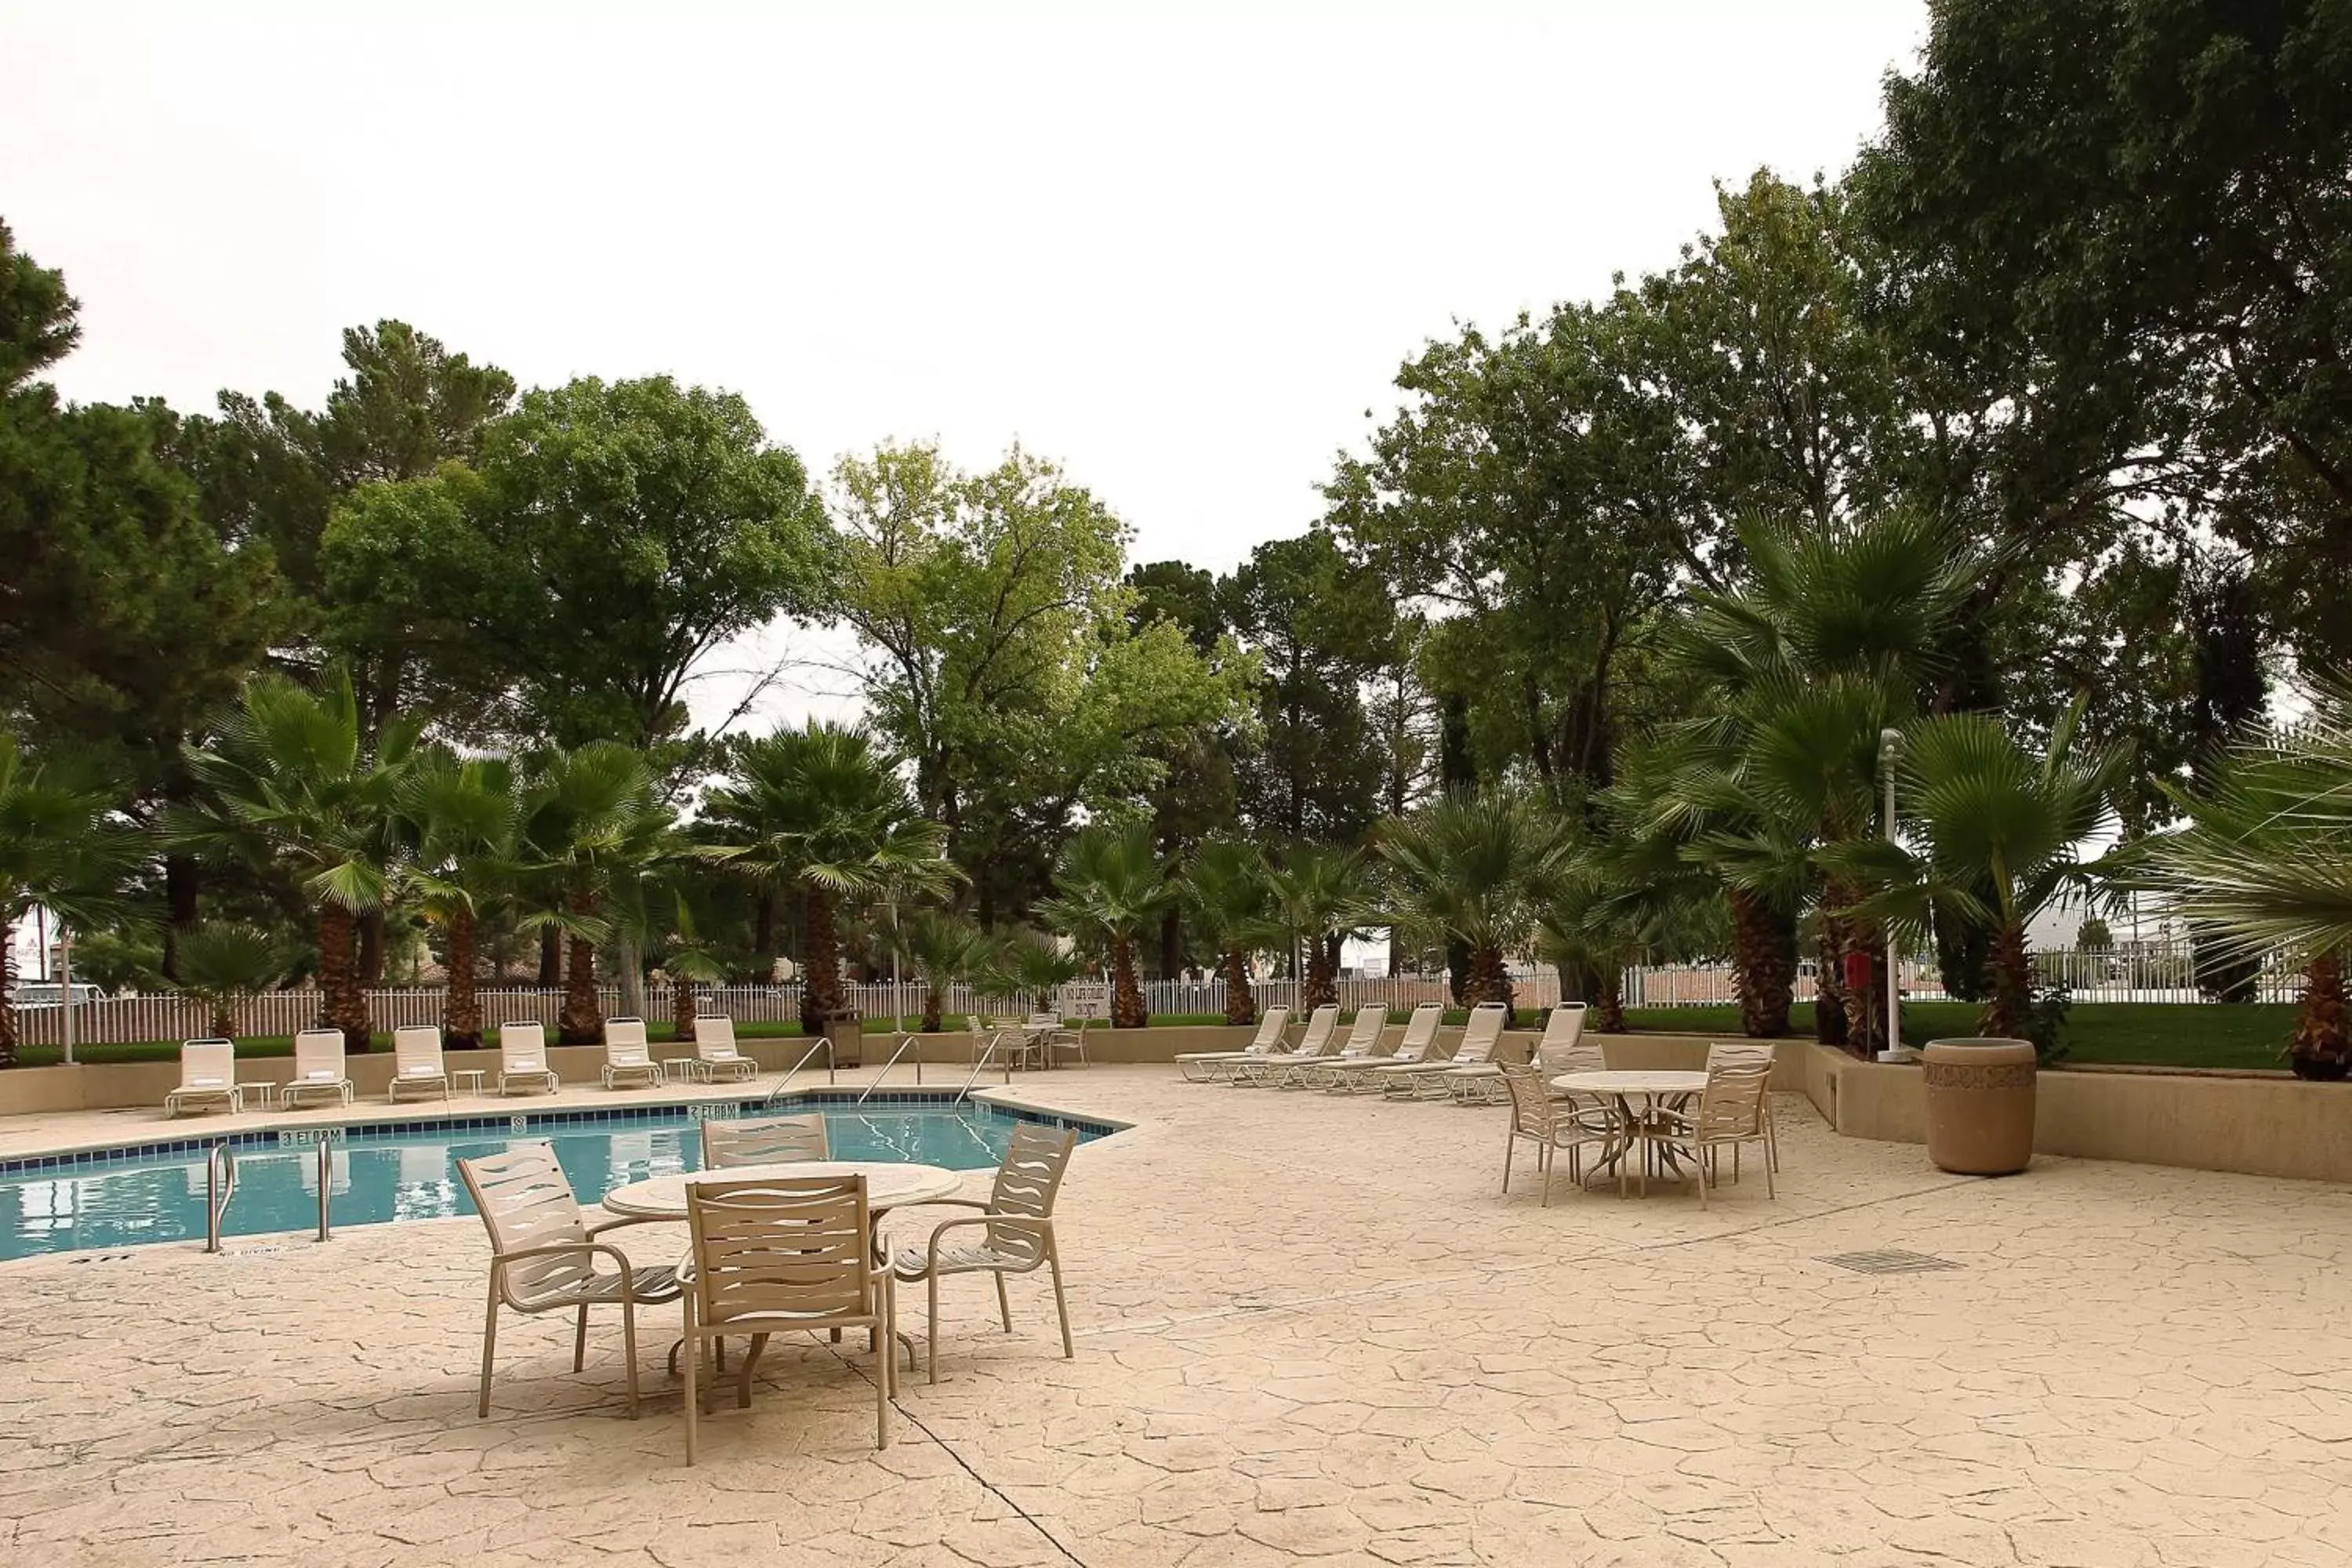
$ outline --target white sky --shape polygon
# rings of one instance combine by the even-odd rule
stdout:
[[[318,405],[337,372],[341,328],[396,316],[532,384],[661,373],[737,390],[815,472],[882,439],[937,437],[963,466],[989,464],[1013,439],[1061,462],[1134,525],[1137,560],[1180,556],[1218,569],[1310,522],[1333,456],[1393,405],[1392,373],[1429,336],[1605,289],[1612,270],[1659,268],[1713,217],[1710,184],[1769,164],[1795,178],[1843,167],[1878,122],[1878,82],[1925,35],[1917,0],[1389,7],[1061,8],[497,4],[130,5],[100,0],[14,1],[0,18],[0,216],[82,300],[85,343],[57,377],[79,400],[152,395],[203,410],[223,385]],[[777,631],[715,658],[717,670],[833,641]],[[741,684],[718,673],[696,689],[700,719],[722,713]],[[806,708],[822,676],[766,703],[763,720]]]

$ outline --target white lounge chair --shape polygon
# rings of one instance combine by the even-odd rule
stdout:
[[[688,1078],[713,1083],[722,1078],[749,1079],[757,1076],[757,1063],[738,1051],[731,1017],[724,1015],[698,1015],[695,1019],[695,1056],[674,1062]]]
[[[638,1087],[661,1087],[666,1081],[661,1064],[651,1058],[644,1019],[623,1016],[606,1020],[605,1061],[601,1071],[604,1088],[610,1090],[629,1084]]]
[[[353,1087],[346,1073],[344,1037],[341,1029],[309,1029],[299,1032],[294,1039],[294,1076],[281,1089],[282,1102],[291,1110],[316,1097],[332,1096],[338,1104],[348,1105],[353,1100]]]
[[[1428,1059],[1419,1063],[1372,1069],[1369,1076],[1379,1083],[1384,1094],[1395,1098],[1451,1098],[1453,1091],[1450,1076],[1462,1067],[1481,1065],[1490,1060],[1507,1015],[1500,1004],[1484,1004],[1473,1008],[1452,1057]]]
[[[1296,1048],[1287,1052],[1277,1051],[1234,1063],[1229,1080],[1235,1086],[1255,1086],[1276,1081],[1302,1064],[1329,1055],[1334,1049],[1339,1007],[1328,1004],[1313,1009]]]
[[[397,1103],[405,1092],[436,1091],[445,1100],[449,1099],[449,1083],[443,1058],[442,1036],[436,1026],[407,1026],[394,1029],[394,1069],[388,1086],[388,1101]]]
[[[561,1088],[560,1079],[547,1061],[544,1026],[536,1020],[515,1020],[499,1026],[500,1058],[498,1092],[504,1097],[520,1087],[534,1092],[554,1093]]]
[[[1579,1068],[1567,1063],[1570,1055],[1579,1051],[1587,1004],[1563,1003],[1556,1005],[1548,1016],[1545,1028],[1531,1055],[1529,1062],[1551,1077]],[[1481,1064],[1459,1065],[1447,1082],[1457,1099],[1500,1089],[1500,1066],[1491,1061]],[[1584,1065],[1598,1068],[1601,1064],[1596,1060]],[[1597,1055],[1597,1047],[1590,1048]]]
[[[1293,1068],[1286,1077],[1284,1087],[1328,1087],[1335,1075],[1351,1066],[1378,1059],[1375,1055],[1385,1035],[1388,1009],[1384,1004],[1370,1004],[1359,1007],[1345,1041],[1335,1055]]]
[[[1444,1005],[1433,1002],[1418,1005],[1408,1017],[1402,1038],[1391,1053],[1348,1062],[1335,1062],[1320,1071],[1331,1092],[1352,1093],[1365,1086],[1379,1087],[1381,1069],[1418,1066],[1426,1058],[1436,1039],[1444,1017]]]
[[[235,1079],[235,1047],[232,1040],[205,1038],[184,1042],[180,1054],[181,1076],[179,1086],[167,1093],[163,1105],[168,1119],[186,1112],[205,1110],[242,1110],[242,1093]]]
[[[1268,1007],[1261,1016],[1257,1034],[1245,1050],[1185,1053],[1174,1058],[1182,1076],[1191,1081],[1208,1082],[1230,1075],[1233,1062],[1265,1056],[1283,1039],[1287,1025],[1290,1009],[1283,1005]]]

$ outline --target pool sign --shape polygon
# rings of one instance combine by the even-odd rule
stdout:
[[[1111,985],[1103,982],[1067,983],[1059,988],[1058,1009],[1064,1018],[1108,1019],[1111,1012]]]

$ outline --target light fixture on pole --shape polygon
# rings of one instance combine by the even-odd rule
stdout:
[[[1881,1062],[1913,1063],[1921,1060],[1918,1051],[1902,1043],[1899,1024],[1899,958],[1890,922],[1884,942],[1885,1041],[1875,1058]],[[1895,805],[1895,763],[1902,741],[1901,731],[1889,728],[1881,731],[1879,754],[1884,794],[1884,829],[1886,841],[1894,845],[1898,839]]]

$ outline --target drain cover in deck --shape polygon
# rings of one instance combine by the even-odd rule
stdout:
[[[1960,1268],[1961,1265],[1937,1257],[1897,1249],[1885,1249],[1855,1252],[1822,1257],[1818,1260],[1858,1273],[1878,1275],[1908,1274]]]

